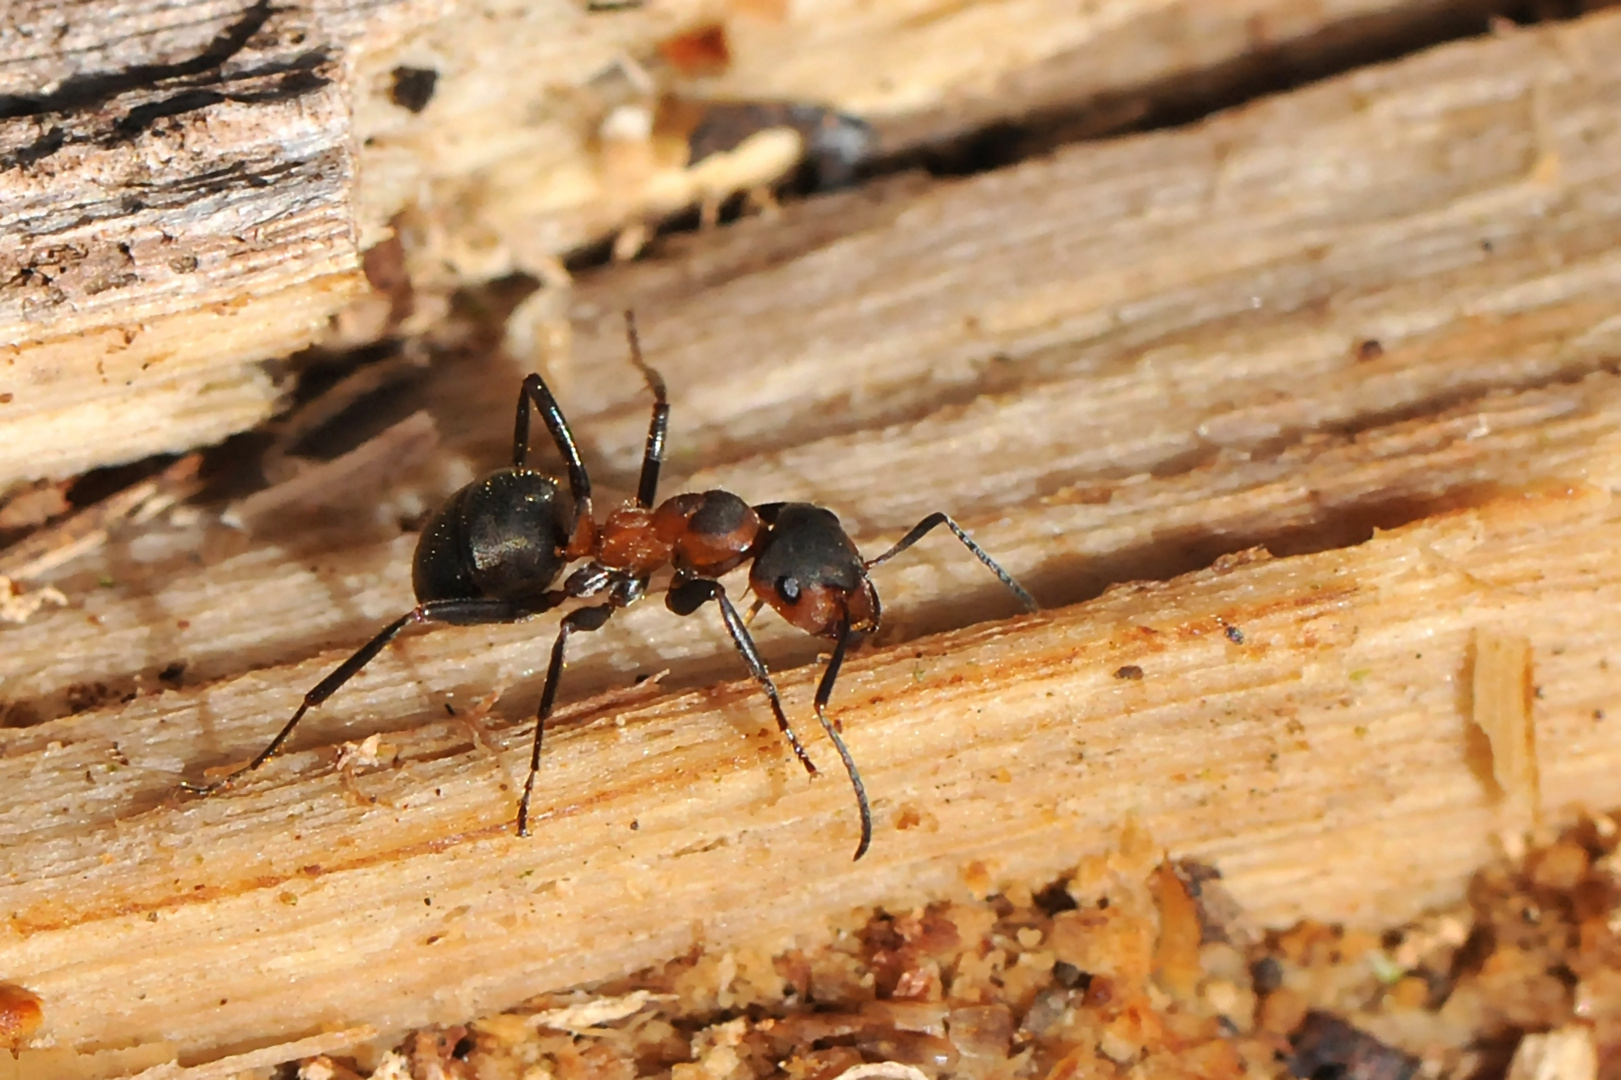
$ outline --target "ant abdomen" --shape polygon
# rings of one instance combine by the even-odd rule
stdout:
[[[552,586],[567,561],[564,555],[575,529],[573,502],[562,494],[555,479],[530,469],[506,468],[491,473],[459,490],[435,513],[421,533],[413,564],[413,586],[419,602],[476,597],[505,600],[539,599]]]

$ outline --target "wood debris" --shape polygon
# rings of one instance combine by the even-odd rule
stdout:
[[[379,483],[429,461],[438,447],[438,433],[430,414],[420,410],[339,457],[319,463],[301,462],[294,468],[291,459],[282,459],[284,479],[233,503],[221,516],[223,524],[252,532],[284,527],[290,516],[303,521],[323,510],[373,503]]]
[[[1592,1029],[1582,1024],[1570,1024],[1553,1031],[1525,1034],[1516,1050],[1507,1075],[1507,1080],[1595,1080],[1598,1074],[1598,1058]]]
[[[37,578],[103,545],[114,527],[124,522],[141,523],[149,520],[196,491],[199,486],[198,474],[202,460],[200,454],[190,454],[179,459],[154,476],[134,484],[34,533],[0,553],[0,575],[15,581]]]
[[[27,621],[45,605],[64,606],[68,603],[67,597],[59,590],[50,585],[26,591],[20,584],[0,574],[0,621],[19,624]]]
[[[1165,928],[1184,938],[1195,920],[1176,864],[1152,858],[1139,828],[1126,825],[1109,854],[1085,860],[1071,875],[1038,889],[1013,887],[978,901],[936,902],[903,912],[869,911],[822,949],[701,950],[588,992],[587,1000],[414,1033],[397,1050],[370,1061],[325,1056],[305,1061],[300,1080],[496,1080],[538,1065],[542,1075],[668,1076],[674,1080],[938,1080],[942,1078],[1079,1080],[1120,1075],[1276,1078],[1335,1076],[1350,1080],[1460,1079],[1477,1075],[1506,1032],[1531,1031],[1515,1039],[1508,1080],[1594,1080],[1598,1062],[1621,1049],[1621,893],[1595,889],[1613,878],[1617,836],[1607,817],[1593,817],[1529,847],[1523,860],[1482,870],[1471,902],[1383,934],[1307,921],[1241,947],[1215,940],[1200,946],[1187,993],[1163,991],[1185,977],[1183,947],[1165,948]],[[1578,994],[1555,992],[1561,970],[1580,978]],[[1528,904],[1539,905],[1539,923],[1524,921]]]
[[[43,481],[30,485],[20,485],[0,499],[0,532],[33,528],[39,526],[71,509],[71,505],[67,498],[68,482]]]
[[[43,1019],[42,1002],[38,996],[25,988],[8,983],[0,983],[0,1048],[8,1049],[15,1058],[21,1048],[40,1026]]]
[[[1321,1011],[1310,1011],[1291,1041],[1295,1052],[1289,1069],[1299,1077],[1335,1076],[1351,1080],[1410,1080],[1417,1073],[1420,1061],[1382,1042],[1377,1038],[1354,1027],[1338,1017]]]
[[[1533,714],[1532,645],[1525,637],[1496,628],[1477,628],[1474,637],[1472,676],[1472,718],[1476,726],[1484,733],[1491,749],[1491,773],[1503,797],[1525,825],[1534,822],[1542,805]]]
[[[538,1026],[579,1034],[634,1015],[656,998],[648,990],[639,990],[629,994],[613,997],[595,998],[586,1002],[536,1013],[531,1019]]]

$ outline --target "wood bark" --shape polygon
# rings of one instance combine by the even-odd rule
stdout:
[[[395,522],[424,491],[503,460],[519,365],[473,354],[440,365],[421,392],[450,464],[367,496],[347,517],[232,536],[200,510],[111,545],[101,558],[54,580],[75,603],[7,633],[0,672],[15,730],[0,731],[0,974],[43,998],[42,1039],[82,1051],[148,1045],[190,1063],[366,1024],[381,1034],[506,1006],[537,992],[618,973],[691,947],[816,937],[851,910],[1051,879],[1134,817],[1174,853],[1212,861],[1259,919],[1340,918],[1380,925],[1456,896],[1501,832],[1614,798],[1621,533],[1621,378],[1615,374],[1621,134],[1613,115],[1621,18],[1596,18],[1454,46],[1171,132],[1083,148],[957,184],[904,180],[672,246],[665,262],[614,269],[532,323],[573,330],[573,361],[544,363],[604,480],[633,478],[647,407],[616,334],[617,308],[634,302],[675,404],[671,487],[722,484],[752,499],[812,498],[836,508],[872,552],[931,509],[948,508],[1052,610],[1018,620],[999,585],[945,536],[879,571],[888,636],[850,664],[833,702],[879,809],[874,853],[852,866],[853,806],[842,780],[799,773],[714,618],[676,619],[651,600],[577,642],[542,780],[544,826],[527,842],[509,833],[551,621],[409,636],[309,719],[288,755],[236,793],[198,802],[174,798],[176,780],[251,756],[323,674],[409,603],[410,537]],[[1502,729],[1502,704],[1472,694],[1527,678],[1537,797],[1505,788],[1479,722]],[[759,638],[804,729],[817,644],[762,619]],[[1515,672],[1479,671],[1481,637],[1524,641]],[[340,745],[375,733],[380,764],[336,764]]]
[[[847,111],[879,125],[873,152],[890,153],[1062,102],[1084,114],[1089,101],[1140,99],[1223,70],[1226,84],[1285,65],[1317,38],[1359,26],[1365,36],[1488,12],[1493,3],[1260,0],[1221,6],[1141,1],[1084,10],[1058,0],[870,5],[841,0],[805,4],[665,2],[600,16],[571,0],[517,5],[469,0],[189,0],[156,8],[139,0],[18,0],[0,18],[0,293],[0,486],[217,442],[264,419],[283,398],[280,358],[312,345],[359,345],[400,328],[416,333],[435,323],[451,290],[515,271],[558,281],[561,256],[689,206],[780,179],[803,152],[793,132],[694,163],[686,132],[657,125],[662,99],[784,102]],[[720,41],[725,61],[713,69],[664,61],[670,44],[695,35]],[[751,134],[747,124],[720,147]]]

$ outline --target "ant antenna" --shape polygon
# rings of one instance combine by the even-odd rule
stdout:
[[[943,524],[1014,594],[1028,611],[1035,612],[1040,610],[1032,595],[975,542],[966,533],[951,517],[943,512],[935,512],[921,520],[899,541],[888,550],[876,557],[864,562],[865,569],[872,569],[908,549],[934,528]]]

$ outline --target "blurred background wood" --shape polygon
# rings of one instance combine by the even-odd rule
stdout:
[[[708,943],[818,935],[850,908],[1051,877],[1136,815],[1174,852],[1214,860],[1239,898],[1264,919],[1343,918],[1379,925],[1455,895],[1501,831],[1607,794],[1621,740],[1603,718],[1621,708],[1607,665],[1617,645],[1614,492],[1621,464],[1617,74],[1621,19],[1602,15],[1445,46],[1252,104],[1191,126],[1072,146],[961,180],[904,171],[718,228],[655,240],[646,261],[581,272],[572,288],[489,288],[446,315],[447,283],[542,264],[524,255],[419,275],[367,322],[352,308],[344,341],[429,328],[432,363],[400,374],[382,420],[392,452],[339,459],[320,505],[262,499],[229,530],[214,503],[171,511],[46,579],[71,601],[4,632],[0,831],[0,974],[45,998],[44,1040],[88,1051],[142,1042],[195,1063],[340,1027],[452,1020]],[[553,621],[409,636],[309,720],[290,755],[240,794],[199,803],[170,799],[175,781],[253,754],[316,680],[408,604],[413,526],[438,497],[509,453],[512,396],[523,369],[548,373],[605,487],[632,483],[648,409],[617,326],[631,303],[675,405],[669,489],[724,485],[755,501],[805,497],[832,505],[871,552],[934,508],[949,509],[1054,611],[1025,621],[964,629],[1015,611],[1001,587],[945,537],[880,570],[888,626],[879,650],[853,664],[834,701],[879,804],[879,838],[871,859],[852,867],[849,790],[795,772],[715,619],[674,619],[655,599],[576,641],[543,782],[549,825],[525,844],[505,832]],[[1501,627],[1529,642],[1542,802],[1529,810],[1503,796],[1475,747],[1472,642]],[[803,718],[819,644],[762,618],[761,646]],[[376,732],[385,766],[334,770],[338,748]],[[409,268],[438,242],[400,226],[395,260]],[[242,311],[273,295],[292,260],[270,260]],[[338,261],[332,278],[299,278],[309,295],[359,279]],[[460,189],[435,206],[495,212]],[[1108,583],[1191,576],[1100,595]],[[1222,560],[1260,544],[1277,560]],[[7,424],[25,449],[41,429]]]
[[[437,323],[454,289],[517,271],[559,281],[563,259],[627,228],[639,231],[679,209],[780,180],[807,152],[833,173],[956,143],[999,122],[1097,134],[1279,80],[1306,62],[1344,66],[1399,41],[1467,32],[1510,4],[1485,0],[1256,0],[1220,5],[1134,1],[1091,8],[1052,0],[896,3],[657,0],[622,11],[595,12],[572,0],[506,4],[485,0],[195,0],[159,6],[136,0],[17,0],[0,29],[0,270],[0,485],[214,443],[269,416],[288,389],[279,359],[309,345],[348,346]],[[705,117],[708,102],[763,103],[765,110]]]

